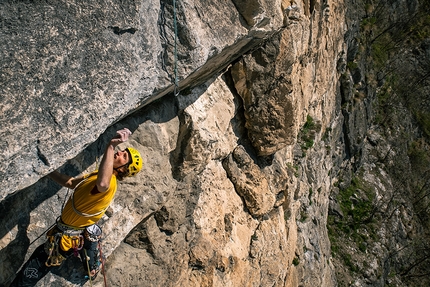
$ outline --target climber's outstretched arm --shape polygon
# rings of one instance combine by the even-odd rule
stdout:
[[[54,171],[47,176],[59,184],[65,187],[69,188],[74,189],[78,183],[82,181],[83,177],[84,176],[72,177],[58,172],[58,171]]]
[[[129,136],[132,134],[131,131],[126,128],[117,131],[117,135],[113,138],[112,138],[107,146],[99,167],[98,175],[96,184],[99,192],[104,192],[109,188],[112,175],[114,171],[114,161],[115,149],[117,145],[124,142],[128,140]],[[47,176],[59,184],[65,187],[73,189],[75,188],[77,184],[83,180],[83,176],[73,177],[63,174],[57,171],[54,171]]]
[[[99,192],[104,192],[109,188],[111,180],[112,175],[114,171],[114,163],[115,149],[117,145],[124,142],[128,140],[129,136],[132,134],[131,131],[126,128],[117,131],[117,135],[113,138],[112,138],[107,146],[99,167],[98,175],[96,183]]]

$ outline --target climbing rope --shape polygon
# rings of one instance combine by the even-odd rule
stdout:
[[[94,286],[92,284],[92,279],[91,272],[89,264],[89,258],[87,254],[87,251],[84,249],[85,258],[87,266],[88,273],[88,277],[90,282],[90,286]]]
[[[100,261],[101,267],[102,265],[102,270],[104,281],[104,286],[107,287],[107,283],[106,274],[104,266],[105,264],[102,252],[101,246],[101,242],[99,240],[98,242],[98,246]],[[94,275],[92,277],[91,274],[91,270],[89,264],[89,258],[87,254],[87,251],[84,249],[85,258],[87,266],[88,274],[88,278],[90,282],[90,286],[93,286],[92,281],[93,283],[93,277],[95,277],[97,275],[98,271],[96,270]]]
[[[102,266],[102,270],[103,274],[105,287],[107,287],[106,273],[105,270],[105,264],[102,252],[101,245],[101,241],[99,241],[98,244],[98,246],[100,254],[100,258]]]
[[[55,223],[54,223],[49,227],[35,239],[28,245],[31,246],[33,244],[40,238],[45,234],[53,227],[55,226],[58,219],[57,219]],[[63,211],[66,201],[67,197],[68,199],[69,191],[71,189],[67,189],[67,192],[65,197],[64,198],[63,203],[61,208],[61,212]]]
[[[30,246],[36,242],[39,238],[46,234],[48,230],[49,230],[57,224],[55,223],[53,224],[49,227],[35,239],[28,245]]]
[[[175,97],[179,95],[179,91],[178,74],[177,63],[178,59],[177,54],[177,39],[178,35],[177,22],[176,3],[176,2],[177,1],[173,0],[173,10],[174,34],[174,93]]]

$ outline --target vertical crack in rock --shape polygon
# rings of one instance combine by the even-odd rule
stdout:
[[[252,259],[258,258],[259,253],[261,248],[259,240],[259,234],[261,237],[260,230],[261,222],[259,222],[257,227],[256,227],[252,236],[251,237],[250,241],[249,254],[250,258],[254,258]]]
[[[60,124],[57,119],[55,115],[53,114],[51,110],[48,110],[48,113],[51,117],[56,125],[60,126]]]
[[[313,11],[315,10],[316,0],[310,0],[309,5],[309,15],[312,15]]]
[[[224,75],[224,80],[231,93],[234,95],[236,104],[236,113],[234,117],[231,121],[232,127],[235,134],[238,138],[238,144],[248,146],[249,142],[247,138],[248,131],[246,127],[246,122],[244,106],[243,100],[236,89],[235,83],[232,74],[231,66]]]
[[[189,52],[200,46],[192,35],[193,34],[188,26],[184,8],[180,5],[176,5],[176,15],[170,2],[165,0],[160,0],[160,9],[157,23],[160,40],[162,48],[159,54],[159,61],[161,64],[161,69],[169,75],[171,83],[174,83],[176,79],[174,73],[175,66],[174,60],[179,62],[182,60],[189,59]],[[176,26],[175,28],[173,20],[176,18]],[[181,64],[178,64],[177,68],[181,70]]]
[[[172,167],[172,175],[175,179],[179,181],[182,179],[183,175],[182,171],[184,160],[186,153],[187,142],[191,139],[192,135],[192,130],[190,127],[192,123],[187,114],[182,110],[178,115],[179,121],[180,119],[180,124],[176,149],[172,151],[170,156],[170,160]]]
[[[160,55],[160,62],[162,66],[162,70],[169,74],[167,70],[166,63],[168,59],[167,50],[167,46],[170,45],[168,37],[166,30],[166,27],[167,23],[165,14],[166,12],[165,8],[166,9],[164,1],[160,1],[160,11],[158,21],[157,23],[159,28],[159,33],[163,49],[161,50]]]

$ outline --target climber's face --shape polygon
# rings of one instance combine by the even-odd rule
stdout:
[[[114,168],[118,168],[120,167],[126,171],[126,165],[129,163],[130,157],[129,153],[125,150],[121,150],[123,151],[117,151],[114,155],[113,169]]]

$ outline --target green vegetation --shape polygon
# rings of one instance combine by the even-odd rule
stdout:
[[[408,150],[408,155],[412,170],[415,171],[409,180],[412,191],[412,202],[414,206],[414,209],[420,221],[426,228],[430,229],[430,159],[429,144],[423,138],[412,141]],[[430,254],[430,243],[427,246]]]
[[[293,173],[295,177],[298,177],[299,175],[299,169],[298,165],[294,165],[291,163],[287,163],[287,166],[289,170]]]
[[[343,253],[342,256],[343,259],[345,264],[349,269],[349,270],[353,272],[357,272],[358,271],[358,267],[353,262],[352,257],[351,255],[347,253]]]
[[[358,64],[355,62],[351,62],[353,61],[349,62],[348,61],[347,66],[349,70],[353,70],[358,68]]]
[[[294,266],[300,265],[299,264],[299,258],[297,257],[295,257],[292,262]]]
[[[427,138],[430,139],[430,113],[418,110],[414,110],[414,114],[415,118],[420,126],[420,127],[424,133]]]
[[[360,178],[358,177],[352,179],[351,184],[346,188],[340,190],[337,199],[344,217],[329,215],[327,225],[329,238],[331,243],[332,256],[342,259],[345,265],[352,272],[358,272],[358,268],[351,256],[346,249],[342,248],[343,244],[342,241],[347,239],[349,245],[357,249],[362,252],[366,252],[367,248],[367,242],[370,240],[375,240],[377,237],[373,227],[374,223],[374,216],[376,209],[374,201],[375,195],[374,191],[370,188],[366,186]]]
[[[430,25],[429,0],[418,0],[419,7],[408,9],[398,9],[392,13],[392,1],[364,0],[363,5],[365,17],[360,22],[360,34],[355,36],[358,49],[354,59],[348,59],[347,68],[352,72],[358,68],[365,77],[365,82],[359,83],[368,90],[374,90],[375,94],[373,110],[375,114],[372,124],[383,137],[387,150],[374,149],[378,164],[386,171],[391,182],[380,184],[393,187],[392,193],[381,193],[381,202],[376,202],[375,193],[359,175],[355,175],[348,187],[344,183],[335,184],[338,215],[329,214],[327,226],[333,257],[339,261],[340,269],[344,266],[353,278],[363,276],[361,268],[367,269],[365,262],[357,262],[359,258],[364,258],[376,242],[380,241],[377,231],[384,227],[387,232],[395,234],[397,230],[387,230],[387,221],[395,220],[397,215],[408,224],[414,225],[421,230],[418,234],[409,233],[401,252],[391,246],[386,246],[390,255],[389,270],[378,270],[375,276],[381,279],[386,276],[395,277],[407,286],[429,286],[423,278],[430,278],[430,139],[430,108],[428,98],[428,89],[430,81],[430,67],[426,48],[430,34]],[[360,94],[361,90],[354,85],[354,101],[370,95]],[[348,278],[344,281],[341,273],[338,273],[340,286],[349,286]],[[341,105],[348,113],[352,105],[348,102]],[[408,214],[396,214],[403,208],[408,210]],[[344,178],[350,178],[350,173]]]
[[[284,220],[287,221],[291,218],[291,211],[288,207],[287,209],[284,209]]]
[[[391,44],[390,40],[390,36],[387,34],[385,34],[381,36],[376,40],[371,43],[371,55],[376,69],[383,69],[388,62],[390,58],[391,58],[389,53],[391,49],[390,44]]]
[[[377,18],[373,16],[371,17],[363,18],[361,21],[361,26],[360,24],[361,29],[366,31],[374,26],[377,21]]]
[[[414,140],[416,141],[411,142],[410,146],[408,150],[408,154],[412,167],[413,167],[419,170],[425,170],[429,168],[430,164],[430,158],[429,154],[426,150],[424,144],[424,142],[418,140]]]
[[[321,126],[320,124],[315,122],[312,117],[308,115],[305,123],[299,134],[299,138],[301,139],[302,145],[301,143],[301,147],[303,154],[304,157],[305,155],[307,150],[313,146],[315,141],[316,133],[320,131],[321,130]]]
[[[300,222],[305,222],[308,217],[308,214],[305,212],[307,211],[301,210],[300,215]]]
[[[410,36],[412,42],[419,42],[425,39],[430,37],[430,15],[423,15],[425,16],[419,18],[416,24],[411,26],[409,30]]]
[[[358,178],[354,178],[352,181],[350,186],[346,189],[341,191],[338,198],[342,211],[348,218],[347,224],[350,229],[356,232],[361,224],[370,222],[372,218],[372,212],[374,208],[372,203],[375,195],[374,195],[373,191],[365,187]]]
[[[387,125],[390,118],[393,113],[394,106],[391,104],[392,96],[393,98],[392,91],[392,85],[395,84],[395,79],[392,77],[387,77],[387,79],[384,84],[384,85],[380,87],[377,91],[376,95],[375,108],[376,112],[375,119],[375,123],[384,127]]]

